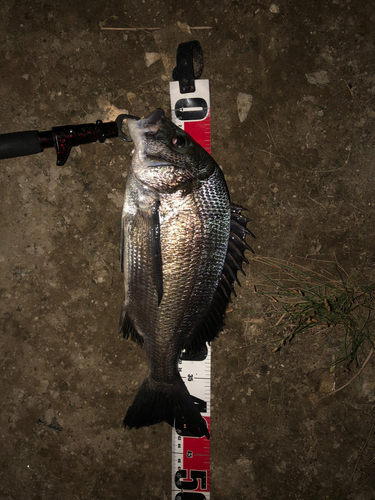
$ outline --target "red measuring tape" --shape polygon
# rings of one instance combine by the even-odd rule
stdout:
[[[170,82],[170,93],[172,121],[181,128],[187,132],[204,148],[211,154],[211,125],[209,80],[198,79],[201,74],[203,67],[202,51],[198,41],[180,44],[177,54],[177,65],[172,76],[179,81]],[[204,436],[199,438],[177,433],[173,427],[172,434],[172,500],[210,500],[210,441]],[[179,361],[179,372],[203,417],[207,422],[208,430],[210,431],[211,360],[211,347],[207,345],[207,350],[192,359],[181,353]]]

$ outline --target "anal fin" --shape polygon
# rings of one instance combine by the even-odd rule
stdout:
[[[120,250],[120,268],[121,272],[124,272],[124,248],[125,244],[124,237],[125,239],[124,230],[124,217],[122,217],[121,224],[121,231]]]
[[[142,336],[138,333],[131,320],[126,310],[125,306],[125,302],[124,302],[119,322],[119,333],[122,333],[124,338],[130,338],[134,341],[140,344],[144,343]]]

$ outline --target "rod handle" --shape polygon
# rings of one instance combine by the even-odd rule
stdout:
[[[43,149],[38,138],[38,131],[34,130],[35,131],[28,131],[0,134],[0,159],[11,158],[39,153],[43,151]]]

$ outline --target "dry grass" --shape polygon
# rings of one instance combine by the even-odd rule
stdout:
[[[342,268],[336,265],[336,275],[326,271],[316,272],[300,265],[279,259],[255,256],[251,260],[254,280],[257,284],[254,288],[258,294],[269,299],[271,308],[270,314],[275,318],[272,327],[287,333],[276,341],[275,353],[296,336],[312,330],[329,335],[333,328],[340,335],[341,346],[333,365],[344,363],[345,368],[349,369],[353,361],[357,362],[357,356],[360,348],[373,351],[375,338],[374,327],[375,283],[360,284],[360,275],[351,278]]]

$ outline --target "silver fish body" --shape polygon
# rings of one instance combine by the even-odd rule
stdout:
[[[138,121],[130,121],[128,125],[135,147],[131,168],[127,180],[122,222],[123,233],[122,262],[125,279],[125,299],[119,327],[124,335],[144,343],[149,365],[148,374],[124,420],[125,427],[138,427],[166,421],[180,432],[184,430],[194,435],[209,437],[206,423],[195,406],[178,372],[178,356],[183,349],[197,352],[217,335],[221,327],[237,270],[245,259],[243,253],[246,248],[246,218],[242,217],[240,207],[231,207],[228,191],[222,172],[211,156],[187,134],[166,118],[161,110],[156,110],[148,117]],[[237,259],[232,257],[236,265],[227,265],[230,241],[237,238],[240,242],[237,246]],[[237,216],[237,237],[233,232],[233,212]]]

